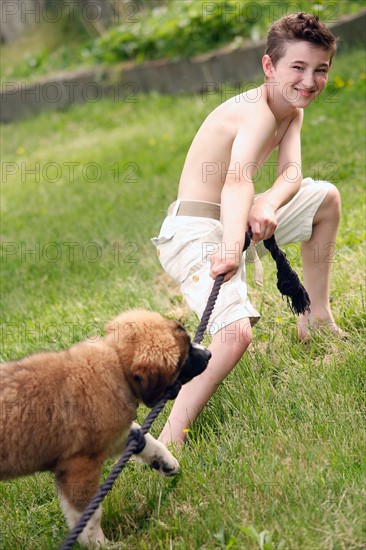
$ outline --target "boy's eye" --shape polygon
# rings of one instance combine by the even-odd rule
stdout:
[[[303,70],[303,67],[299,66],[293,66],[294,69]]]
[[[317,69],[316,73],[317,72],[323,74],[327,74],[328,71],[325,69]]]

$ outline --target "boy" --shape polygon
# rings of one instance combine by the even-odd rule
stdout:
[[[301,168],[300,133],[304,110],[325,88],[337,40],[327,27],[314,15],[299,13],[287,16],[274,23],[269,29],[266,52],[262,60],[265,82],[257,88],[230,99],[219,106],[204,121],[190,147],[180,179],[177,201],[171,205],[158,237],[154,239],[162,267],[181,284],[181,291],[189,306],[201,317],[216,276],[224,272],[226,282],[222,286],[210,321],[212,338],[210,349],[213,355],[206,371],[192,382],[183,387],[176,400],[160,438],[165,443],[183,443],[188,428],[226,376],[237,363],[251,342],[253,326],[260,316],[248,300],[245,276],[245,260],[242,253],[246,229],[252,228],[254,246],[260,251],[260,242],[275,234],[278,245],[301,241],[304,283],[311,300],[311,312],[301,316],[298,323],[298,339],[308,338],[311,329],[327,326],[336,336],[342,333],[334,321],[329,304],[330,263],[326,259],[330,244],[335,242],[340,216],[340,198],[337,189],[328,182],[315,182],[310,178],[302,179]],[[277,179],[266,192],[255,198],[252,179],[255,172],[278,146]],[[320,255],[314,255],[315,243]]]

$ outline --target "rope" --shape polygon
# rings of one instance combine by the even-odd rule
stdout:
[[[70,550],[77,538],[81,533],[89,520],[113,486],[116,479],[132,455],[140,453],[146,444],[145,435],[169,399],[175,399],[179,392],[182,385],[179,378],[172,387],[168,388],[165,394],[151,410],[140,429],[131,430],[127,440],[125,451],[105,481],[100,487],[83,512],[78,523],[71,531],[59,550]],[[264,245],[270,252],[277,265],[277,286],[281,293],[287,297],[288,303],[293,311],[298,314],[310,310],[310,299],[305,289],[301,284],[297,275],[291,268],[284,253],[280,250],[273,235],[270,239],[264,241]],[[220,274],[216,278],[194,338],[194,343],[200,343],[206,329],[221,287],[224,281],[225,274]],[[246,233],[243,251],[247,250],[251,242],[252,234],[250,229]]]

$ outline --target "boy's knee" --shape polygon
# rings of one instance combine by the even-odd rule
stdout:
[[[336,213],[340,215],[341,211],[341,197],[339,192],[336,186],[330,183],[330,187],[324,200],[324,205],[332,209]]]
[[[327,193],[320,206],[314,218],[313,223],[314,225],[320,222],[327,221],[335,221],[339,222],[341,214],[341,199],[340,194],[336,186],[330,183],[328,185]]]

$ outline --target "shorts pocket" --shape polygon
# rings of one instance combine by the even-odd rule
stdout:
[[[171,222],[171,218],[166,218],[163,223],[160,230],[158,237],[155,237],[151,238],[151,242],[156,246],[158,246],[167,242],[171,240],[174,236],[177,230],[174,226],[174,223]]]
[[[158,247],[158,246],[170,241],[173,238],[174,234],[173,232],[172,234],[168,235],[159,235],[161,236],[151,238],[151,241],[154,246]]]
[[[196,266],[208,262],[205,251],[210,252],[213,244],[220,241],[220,233],[222,233],[222,227],[220,223],[209,219],[200,219],[188,217],[180,217],[173,220],[167,218],[163,224],[158,237],[151,239],[152,243],[156,246],[159,260],[164,270],[173,278],[179,282],[182,283]]]

